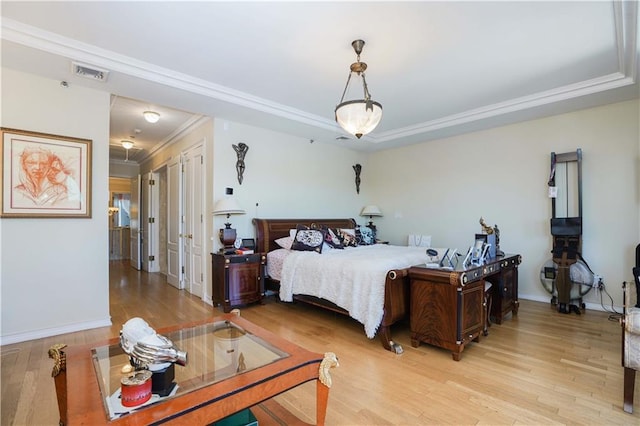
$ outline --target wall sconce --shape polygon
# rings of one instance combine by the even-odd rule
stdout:
[[[363,40],[356,40],[352,42],[352,46],[357,55],[357,62],[351,64],[350,71],[340,102],[335,109],[335,118],[338,124],[347,132],[356,136],[358,139],[374,130],[381,120],[382,116],[382,107],[380,103],[372,100],[368,88],[365,77],[366,63],[360,61],[360,54],[365,43]],[[352,77],[362,80],[362,85],[364,90],[363,99],[344,100]]]
[[[226,215],[227,221],[224,228],[219,229],[219,238],[223,246],[223,247],[220,251],[226,254],[230,254],[235,252],[235,247],[234,245],[237,237],[236,230],[231,228],[231,224],[229,221],[230,214],[244,214],[246,213],[237,203],[234,198],[229,197],[227,198],[223,198],[216,202],[213,212],[214,215]]]
[[[370,220],[368,226],[374,230],[376,229],[375,226],[372,221],[372,217],[382,217],[383,215],[381,211],[378,206],[374,205],[368,205],[363,208],[360,214],[360,216],[368,216]]]
[[[153,111],[148,110],[143,112],[143,115],[146,121],[150,123],[154,123],[158,122],[160,118],[160,114],[154,111]]]

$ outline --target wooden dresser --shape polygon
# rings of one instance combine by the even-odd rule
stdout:
[[[422,342],[451,350],[453,359],[459,361],[464,347],[472,341],[478,341],[485,327],[487,312],[485,293],[485,280],[492,283],[491,292],[492,304],[491,313],[499,324],[509,312],[517,314],[518,305],[517,294],[517,268],[521,261],[521,256],[508,254],[494,259],[480,266],[473,265],[464,267],[460,263],[454,270],[441,268],[428,268],[424,266],[415,266],[409,269],[410,285],[410,314],[411,342],[413,347],[418,347]]]

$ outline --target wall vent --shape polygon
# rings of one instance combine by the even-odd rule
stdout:
[[[85,64],[80,63],[76,62],[72,62],[72,73],[78,76],[91,79],[97,81],[106,82],[109,74],[109,71]]]

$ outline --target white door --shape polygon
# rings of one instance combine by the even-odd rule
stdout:
[[[131,184],[130,215],[130,263],[132,267],[138,270],[141,270],[140,255],[140,218],[139,203],[140,195],[140,181],[141,183],[140,174],[136,178],[132,179]]]
[[[141,184],[140,211],[140,221],[142,225],[140,228],[141,240],[141,259],[142,269],[149,272],[159,272],[158,245],[156,234],[158,211],[158,193],[157,176],[151,172],[142,176]]]
[[[183,276],[182,253],[182,227],[183,223],[182,206],[182,181],[181,162],[179,157],[171,159],[167,165],[167,282],[180,290],[184,288]]]
[[[191,293],[201,298],[203,297],[204,264],[203,251],[204,232],[203,227],[204,216],[203,207],[203,190],[204,162],[202,145],[198,145],[184,153],[184,183],[183,187],[184,201],[184,252],[184,280],[185,288]]]

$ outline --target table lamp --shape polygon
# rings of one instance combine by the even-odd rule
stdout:
[[[374,205],[366,205],[362,210],[360,214],[362,216],[368,216],[370,220],[370,221],[368,225],[369,227],[375,230],[375,226],[372,221],[372,217],[376,216],[377,217],[382,217],[383,215],[381,211],[378,206]]]
[[[213,212],[214,215],[226,215],[227,221],[224,228],[219,229],[219,237],[223,247],[220,252],[229,253],[236,251],[234,245],[237,237],[235,229],[231,228],[231,224],[229,221],[230,214],[245,214],[245,212],[237,203],[234,198],[229,197],[227,198],[223,198],[216,202]]]

